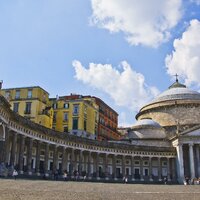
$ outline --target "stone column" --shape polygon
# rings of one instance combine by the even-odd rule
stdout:
[[[143,172],[143,157],[140,157],[140,180],[143,181],[144,181]]]
[[[195,178],[195,174],[194,163],[194,159],[193,148],[193,144],[189,144],[189,151],[190,165],[190,169],[191,179]]]
[[[57,171],[58,157],[58,146],[54,145],[53,158],[53,172],[56,172]]]
[[[161,159],[162,158],[158,157],[158,181],[162,181],[161,175],[162,177],[162,170]]]
[[[45,145],[45,152],[44,165],[44,174],[47,178],[49,176],[48,169],[49,154],[49,145],[47,142]]]
[[[112,177],[115,181],[116,179],[116,156],[117,155],[113,154],[112,161]]]
[[[134,172],[134,156],[132,156],[131,159],[131,171],[132,181],[135,181]]]
[[[184,179],[185,179],[184,176],[184,168],[183,157],[183,153],[182,144],[178,144],[176,147],[177,154],[178,166],[177,173],[178,171],[178,179],[179,183],[183,183]]]
[[[167,158],[167,180],[170,181],[171,181],[170,174],[170,158]]]
[[[16,152],[17,142],[17,133],[13,132],[12,136],[13,134],[12,143],[11,152],[10,161],[10,165],[14,167],[15,165]]]
[[[99,179],[100,179],[99,174],[99,153],[97,151],[96,160],[96,178]]]
[[[6,154],[5,147],[5,126],[3,123],[2,126],[1,124],[2,128],[0,128],[2,131],[2,133],[0,135],[0,163],[4,163],[5,165],[5,152]]]
[[[19,160],[19,173],[22,174],[23,174],[24,160],[24,150],[25,142],[25,138],[22,134],[20,137],[20,145]]]
[[[80,150],[79,159],[79,167],[78,172],[79,170],[79,175],[82,176],[82,172],[83,166],[82,168],[83,162],[83,152],[84,151]]]
[[[88,178],[91,179],[92,178],[91,175],[91,152],[89,150],[88,156],[88,160],[87,165],[88,163]]]
[[[72,147],[71,151],[71,155],[70,166],[71,166],[70,169],[70,174],[73,179],[74,175],[74,173],[73,175],[74,169],[74,161],[75,163],[74,158],[74,150]]]
[[[177,178],[177,173],[175,172],[177,172],[176,168],[176,164],[175,160],[176,162],[175,158],[173,158],[171,159],[172,173],[172,179],[174,182]]]
[[[124,178],[126,174],[125,173],[125,157],[126,156],[122,155],[122,177]]]
[[[152,181],[153,181],[152,174],[152,157],[149,157],[149,180]]]
[[[197,144],[196,147],[196,151],[197,165],[197,177],[200,177],[200,155],[199,148],[199,144]]]
[[[29,138],[28,153],[27,163],[27,167],[28,175],[32,175],[32,154],[33,140],[32,138]]]
[[[4,141],[0,139],[0,164],[3,163],[4,163],[4,159],[5,155],[4,157],[5,150],[4,152],[5,146],[5,141]]]
[[[9,160],[10,148],[10,130],[9,132],[7,127],[6,129],[5,142],[5,164],[8,165],[9,164]]]
[[[41,147],[41,143],[38,139],[37,143],[36,154],[36,165],[35,169],[36,175],[40,176],[40,157]]]
[[[63,146],[62,157],[62,166],[61,167],[62,173],[67,170],[67,155],[66,148],[67,147]]]
[[[76,170],[78,170],[77,165],[78,164],[77,161],[77,152],[78,151],[74,152],[74,163],[73,167],[74,165],[74,170],[78,171]]]
[[[104,163],[104,169],[105,179],[108,180],[109,180],[108,173],[108,154],[105,154]]]

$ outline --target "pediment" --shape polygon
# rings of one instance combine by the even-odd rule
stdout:
[[[183,135],[186,136],[200,136],[200,128],[186,133],[181,134]]]

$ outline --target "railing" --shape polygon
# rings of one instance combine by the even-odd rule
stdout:
[[[49,115],[48,111],[42,111],[37,114],[42,115],[48,115],[46,116],[50,117],[50,113]]]

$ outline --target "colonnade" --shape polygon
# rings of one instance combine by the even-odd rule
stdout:
[[[56,170],[61,174],[66,171],[72,179],[77,172],[81,179],[85,175],[87,179],[108,180],[120,180],[124,177],[127,176],[130,181],[161,181],[163,177],[167,177],[169,181],[176,181],[176,164],[174,155],[165,155],[164,153],[161,155],[154,154],[148,155],[143,151],[132,154],[115,153],[107,151],[94,150],[81,148],[71,147],[68,146],[49,143],[29,137],[23,135],[13,131],[8,131],[5,140],[5,162],[7,166],[13,166],[22,174],[42,176],[45,174],[46,177],[51,176]]]
[[[186,176],[192,179],[200,177],[200,145],[199,143],[191,142],[187,143],[185,142],[183,143],[179,143],[176,147],[177,152],[177,156],[178,162],[177,161],[178,173],[179,182],[183,182]]]

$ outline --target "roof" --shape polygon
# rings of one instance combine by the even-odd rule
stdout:
[[[48,94],[49,96],[49,94],[46,90],[39,86],[28,86],[26,87],[22,87],[8,88],[4,88],[0,89],[3,91],[12,90],[16,90],[27,89],[31,89],[38,88],[42,90]]]
[[[194,100],[200,100],[200,94],[199,92],[188,89],[185,85],[179,83],[178,80],[170,86],[167,90],[162,93],[151,102],[152,103],[163,101],[172,100],[185,100],[189,99]]]
[[[135,128],[140,126],[141,128],[141,126],[144,127],[144,126],[147,127],[148,126],[149,127],[150,126],[156,128],[161,128],[160,124],[159,124],[153,120],[151,119],[143,119],[139,120],[134,124],[132,128]]]

